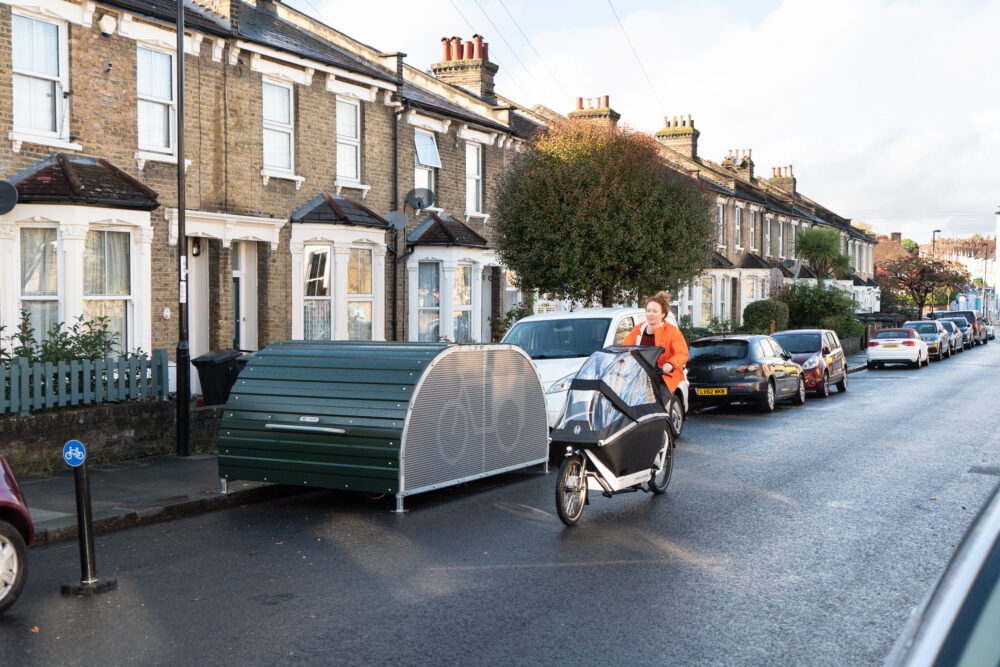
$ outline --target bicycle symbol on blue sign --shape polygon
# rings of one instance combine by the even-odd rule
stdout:
[[[86,451],[84,446],[80,441],[74,440],[70,440],[64,445],[63,452],[63,457],[66,463],[72,467],[78,467],[86,460]]]

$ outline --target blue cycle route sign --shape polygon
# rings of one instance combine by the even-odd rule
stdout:
[[[65,461],[68,465],[75,468],[81,465],[86,460],[86,451],[84,446],[79,440],[69,440],[64,446],[62,454]]]

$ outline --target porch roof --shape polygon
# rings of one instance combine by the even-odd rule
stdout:
[[[348,196],[335,196],[328,192],[320,192],[293,212],[290,218],[292,223],[342,224],[363,226],[382,229],[387,229],[391,226],[384,218],[373,211],[360,202]]]
[[[18,191],[18,202],[23,203],[55,203],[97,205],[113,208],[152,210],[159,206],[158,193],[103,158],[63,153],[54,153],[47,158],[27,166],[9,179]]]
[[[486,248],[487,240],[468,226],[445,213],[432,212],[410,233],[407,240],[409,245],[425,245],[458,246],[477,248]]]

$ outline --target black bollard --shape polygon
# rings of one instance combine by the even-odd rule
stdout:
[[[81,578],[80,585],[65,585],[61,587],[61,594],[65,596],[82,597],[91,597],[108,591],[117,589],[117,581],[113,579],[99,581],[96,574],[92,522],[92,514],[89,484],[86,460],[74,468],[76,502],[78,522],[78,530],[81,564]]]

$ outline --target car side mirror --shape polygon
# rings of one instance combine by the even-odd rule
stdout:
[[[783,352],[785,353],[782,353],[782,358],[787,361],[792,359],[792,355],[787,352]]]
[[[828,355],[831,353],[831,349],[827,346],[822,347],[822,354],[824,355]]]

